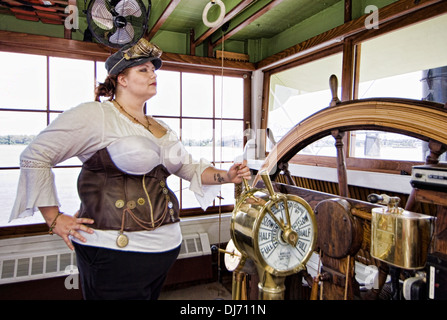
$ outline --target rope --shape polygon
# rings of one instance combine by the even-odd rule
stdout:
[[[224,87],[223,83],[224,81],[223,77],[224,73],[224,44],[225,40],[223,30],[222,32],[222,45],[221,68],[221,92],[220,115],[220,120],[221,124],[220,129],[220,139],[221,143],[220,150],[220,167],[222,170],[223,148],[223,138],[222,140],[223,132],[223,91]],[[222,213],[221,211],[222,191],[220,191],[219,204],[219,211],[218,216],[219,214],[218,225],[218,245],[220,249],[221,243],[221,223],[222,225],[221,218]],[[218,254],[218,278],[221,279],[221,256],[222,255]]]

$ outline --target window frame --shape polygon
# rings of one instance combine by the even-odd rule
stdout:
[[[103,46],[92,43],[86,43],[74,40],[62,39],[53,39],[48,37],[44,37],[48,42],[43,46],[41,36],[37,36],[28,34],[22,34],[30,41],[24,41],[19,37],[8,37],[9,45],[0,45],[0,51],[6,52],[32,54],[46,56],[47,66],[47,77],[48,75],[48,64],[50,57],[69,58],[94,61],[94,72],[95,82],[97,77],[96,62],[104,62],[112,52],[112,49],[105,49]],[[242,66],[226,62],[226,67],[222,68],[215,60],[211,61],[207,58],[196,58],[191,61],[180,62],[164,61],[163,70],[195,73],[204,74],[210,74],[214,76],[235,77],[239,77],[243,78],[244,105],[243,119],[242,119],[245,129],[251,120],[251,70],[250,66]],[[35,224],[0,227],[0,239],[6,238],[26,236],[48,234],[48,226],[44,223]],[[208,208],[205,213],[200,207],[195,208],[181,209],[181,217],[187,217],[208,214],[214,214],[224,212],[232,212],[234,205],[220,205],[216,204]],[[16,111],[23,112],[37,112],[46,113],[47,126],[50,122],[51,114],[57,114],[64,111],[50,110],[47,102],[46,109],[16,109],[0,108],[0,112]],[[81,165],[61,165],[56,168],[79,168]],[[19,165],[12,167],[2,167],[0,170],[20,170]],[[243,135],[243,143],[246,144],[246,137]],[[213,116],[214,121],[220,120],[221,118],[216,118]],[[188,117],[188,119],[195,119],[195,117]],[[209,161],[214,164],[214,161]],[[224,120],[229,118],[222,118]]]
[[[265,130],[267,128],[270,79],[271,75],[306,63],[320,59],[339,52],[343,53],[342,79],[338,79],[339,85],[342,89],[340,100],[345,101],[357,99],[359,80],[359,71],[360,69],[359,58],[362,42],[418,23],[447,13],[447,11],[437,11],[428,9],[422,9],[423,13],[419,12],[414,12],[406,14],[404,18],[395,19],[382,23],[378,29],[365,30],[357,33],[351,36],[341,37],[343,40],[339,43],[333,44],[322,49],[301,56],[286,63],[266,69],[264,74],[262,116],[261,129]],[[403,161],[361,158],[351,157],[349,151],[351,140],[351,134],[346,134],[343,138],[346,168],[352,170],[376,172],[403,175],[410,175],[413,166],[424,164],[424,161]],[[322,166],[332,168],[337,168],[337,157],[323,156],[303,155],[297,154],[289,160],[289,164],[296,164],[314,166]],[[328,77],[328,88],[329,86],[329,75]]]
[[[243,119],[244,127],[246,127],[251,118],[251,100],[248,98],[251,97],[251,75],[250,77],[246,71],[242,72],[238,70],[225,70],[222,74],[222,69],[206,67],[196,67],[196,66],[172,64],[168,62],[164,62],[163,66],[163,70],[170,71],[211,75],[217,77],[223,76],[226,77],[242,77],[244,85],[244,106]],[[222,212],[232,212],[234,205],[213,205],[208,207],[205,213],[199,208],[181,208],[181,217],[188,217],[206,214],[214,214]],[[215,122],[222,120],[239,120],[239,119],[224,117],[220,118],[213,116],[212,118],[206,117],[180,116],[180,119],[198,119],[196,120],[205,119],[213,119],[213,131],[215,131]],[[214,165],[217,163],[231,163],[228,161],[215,162],[215,159],[206,159]],[[159,116],[162,118],[171,118],[176,119],[176,116]],[[244,146],[246,142],[246,137],[244,134],[243,139]],[[180,132],[178,132],[179,136],[181,135],[182,127],[180,123]],[[156,118],[160,115],[154,114],[154,118]],[[213,78],[213,87],[215,83],[215,78]],[[182,181],[180,181],[180,186],[182,186]]]

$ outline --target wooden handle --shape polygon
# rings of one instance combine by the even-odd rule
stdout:
[[[310,300],[318,300],[318,293],[319,279],[319,275],[317,275],[313,280],[312,288],[311,289]]]
[[[333,74],[330,76],[329,83],[329,84],[332,96],[332,99],[330,103],[330,106],[334,106],[338,103],[340,102],[340,101],[337,94],[338,86],[338,81],[337,77]]]

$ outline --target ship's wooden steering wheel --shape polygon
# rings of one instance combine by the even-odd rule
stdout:
[[[375,130],[402,134],[423,140],[429,143],[430,154],[427,158],[426,163],[437,163],[439,155],[447,150],[447,105],[426,101],[392,98],[381,98],[357,100],[340,102],[336,96],[337,79],[331,75],[330,84],[333,97],[330,106],[310,116],[294,126],[282,139],[278,141],[264,161],[251,185],[255,188],[262,179],[259,173],[267,171],[273,182],[282,169],[286,168],[289,161],[301,150],[312,143],[331,134],[336,140],[339,196],[350,201],[353,207],[342,214],[353,214],[365,221],[370,220],[370,208],[357,200],[348,198],[348,185],[342,139],[345,132],[356,130]],[[322,199],[327,199],[327,195],[322,197],[316,196],[313,190],[278,184],[282,192],[298,194],[309,201],[315,208],[317,203],[322,203]],[[364,241],[370,241],[365,233]],[[359,235],[352,232],[353,239]],[[333,218],[333,213],[325,216]],[[367,224],[362,224],[368,228]]]

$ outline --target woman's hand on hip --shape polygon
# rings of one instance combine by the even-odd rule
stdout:
[[[78,212],[73,216],[64,214],[58,211],[58,207],[40,207],[39,209],[41,212],[50,228],[50,234],[55,234],[59,235],[70,249],[70,250],[74,250],[70,237],[76,238],[83,242],[86,242],[86,240],[79,231],[83,231],[91,234],[95,231],[93,229],[85,225],[94,223],[94,219],[84,218],[78,218]]]

